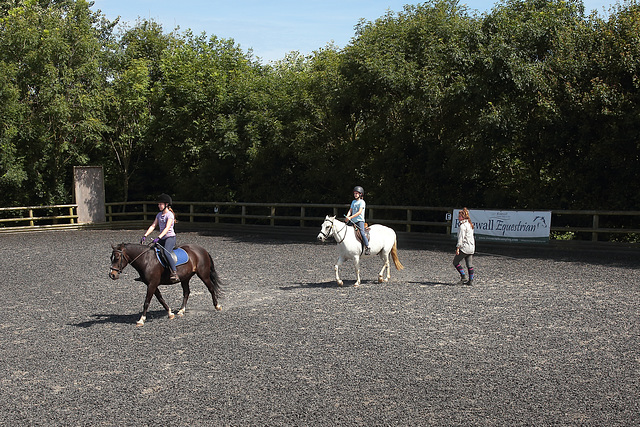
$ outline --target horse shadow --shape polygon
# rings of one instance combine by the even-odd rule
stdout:
[[[462,286],[458,283],[447,282],[429,281],[411,281],[406,283],[408,283],[408,284],[424,286],[435,287],[439,287],[444,286],[451,287]]]
[[[118,314],[95,314],[91,316],[94,320],[90,320],[69,325],[81,328],[87,328],[102,324],[135,324],[140,317],[140,313],[128,314],[130,315]],[[147,314],[148,319],[166,316],[166,311],[162,310],[158,310],[156,311],[149,311]]]
[[[339,286],[335,280],[324,282],[297,283],[291,286],[281,286],[279,290],[290,291],[299,289],[336,288],[344,288],[355,287],[356,280],[343,280],[343,286]],[[459,284],[447,282],[423,281],[413,281],[405,283],[413,285],[418,285],[434,287],[445,286],[459,286]],[[377,285],[380,283],[376,280],[363,280],[360,286],[367,285]]]
[[[328,281],[326,282],[311,282],[305,283],[301,282],[290,286],[280,286],[280,290],[286,291],[290,291],[300,289],[307,289],[330,288],[336,288],[340,286],[334,281]]]

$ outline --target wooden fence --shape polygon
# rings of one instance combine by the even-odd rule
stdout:
[[[0,232],[13,231],[19,231],[25,229],[46,229],[67,228],[77,226],[78,222],[77,204],[66,204],[64,205],[34,206],[18,207],[0,208]]]
[[[348,205],[344,204],[257,203],[227,202],[174,202],[179,224],[186,228],[205,228],[222,224],[305,227],[318,227],[326,214],[341,217],[348,211]],[[62,205],[0,208],[0,232],[30,231],[63,228],[93,228],[144,227],[151,223],[157,211],[157,202],[134,201],[134,202],[106,203],[106,223],[94,224],[77,224],[77,205]],[[551,231],[552,239],[603,241],[626,241],[637,242],[640,238],[640,211],[604,211],[556,210],[552,212]],[[367,209],[367,222],[380,223],[393,227],[397,232],[447,234],[451,231],[450,216],[454,209],[450,207],[430,207],[369,205]]]

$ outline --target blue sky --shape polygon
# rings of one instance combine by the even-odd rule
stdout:
[[[297,51],[306,55],[332,42],[340,48],[346,47],[354,35],[354,27],[361,18],[371,22],[382,16],[389,10],[396,12],[402,11],[405,4],[420,4],[407,1],[385,0],[226,0],[95,0],[93,11],[100,9],[111,21],[120,15],[121,21],[133,25],[138,18],[152,19],[161,24],[167,33],[179,26],[181,31],[190,29],[198,35],[202,32],[222,38],[232,38],[245,51],[253,49],[254,56],[266,62],[282,59],[288,52]],[[460,3],[480,12],[489,11],[496,2],[492,0],[461,0]],[[587,11],[608,9],[617,0],[583,0]]]

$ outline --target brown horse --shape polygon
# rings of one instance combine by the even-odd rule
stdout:
[[[146,316],[153,294],[167,311],[169,318],[173,319],[174,315],[160,293],[159,285],[171,284],[170,273],[158,260],[153,246],[143,245],[122,243],[116,246],[112,245],[111,265],[109,277],[116,281],[125,267],[130,264],[137,270],[141,278],[135,279],[143,282],[148,285],[141,318],[137,321],[137,326],[143,326],[146,320]],[[187,252],[189,258],[187,262],[177,267],[177,272],[180,278],[183,291],[183,302],[177,314],[181,316],[185,313],[187,301],[190,293],[189,284],[191,277],[195,274],[204,282],[212,296],[214,308],[219,311],[221,307],[218,302],[222,284],[214,267],[214,263],[209,253],[203,248],[196,245],[187,244],[179,246]]]

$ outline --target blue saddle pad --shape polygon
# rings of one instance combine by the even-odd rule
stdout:
[[[187,252],[181,248],[175,248],[173,251],[177,258],[176,266],[186,263],[189,259]],[[160,255],[160,250],[165,250],[159,246],[155,248],[155,250],[158,261],[165,267],[167,267],[163,259]],[[165,254],[168,256],[170,254]]]

